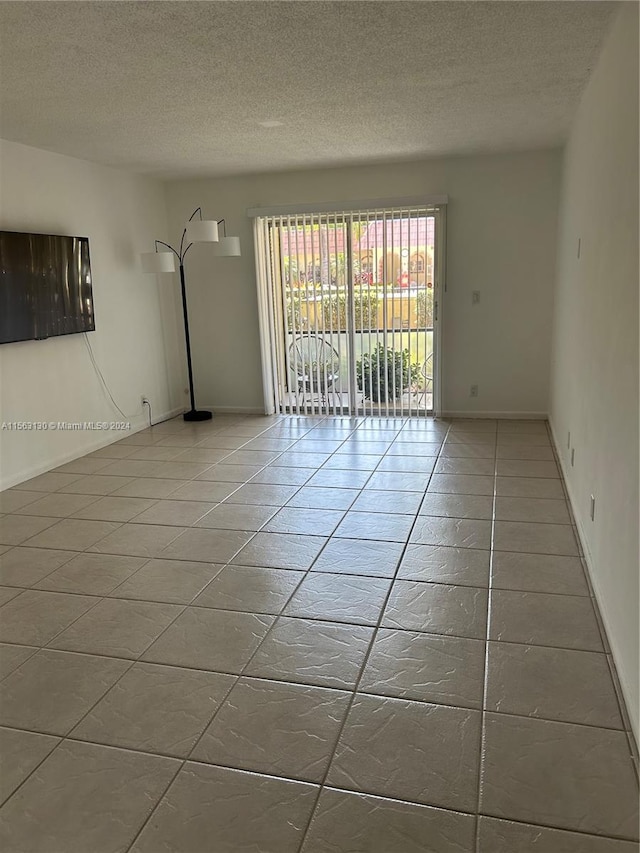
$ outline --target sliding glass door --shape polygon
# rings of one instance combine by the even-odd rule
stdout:
[[[433,413],[437,387],[437,337],[439,322],[440,211],[434,207],[260,217],[256,221],[256,241],[263,344],[264,371],[274,410],[286,413],[415,415]]]

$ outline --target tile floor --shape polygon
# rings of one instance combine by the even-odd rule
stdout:
[[[163,423],[0,494],[0,660],[1,666],[0,737],[4,758],[0,784],[0,849],[7,853],[411,853],[628,853],[637,850],[637,776],[625,713],[617,698],[607,646],[592,600],[547,428],[543,422],[221,417],[205,424]]]

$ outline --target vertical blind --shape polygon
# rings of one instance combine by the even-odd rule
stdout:
[[[436,380],[440,245],[440,208],[431,205],[342,212],[292,213],[256,216],[254,226],[266,410],[297,414],[345,414],[409,416],[434,412],[434,384]]]

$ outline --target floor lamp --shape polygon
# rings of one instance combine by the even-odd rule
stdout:
[[[195,402],[192,362],[186,292],[184,266],[184,258],[194,242],[210,242],[218,244],[216,254],[220,256],[241,256],[239,237],[227,236],[225,220],[203,220],[201,207],[198,207],[190,217],[182,233],[179,250],[162,241],[155,240],[155,251],[141,254],[142,269],[149,273],[171,273],[176,271],[176,258],[179,266],[188,370],[191,410],[183,415],[185,421],[203,421],[213,418],[210,411],[196,409]],[[219,235],[219,225],[222,225],[223,237]],[[160,245],[166,247],[169,251],[159,250]]]

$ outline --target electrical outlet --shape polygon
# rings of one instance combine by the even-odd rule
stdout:
[[[476,290],[472,292],[472,304],[475,305],[480,303],[480,290]]]
[[[594,521],[595,517],[595,498],[592,494],[590,497],[590,515],[591,521]]]
[[[144,406],[146,405],[150,405],[150,403],[147,397],[143,395],[141,397],[141,405]]]
[[[571,466],[574,467],[575,459],[575,448],[572,448],[571,451]]]
[[[567,438],[567,448],[570,449],[571,445],[571,435],[570,431],[568,431]]]
[[[470,386],[470,397],[478,397],[478,386],[479,385],[475,384]]]

